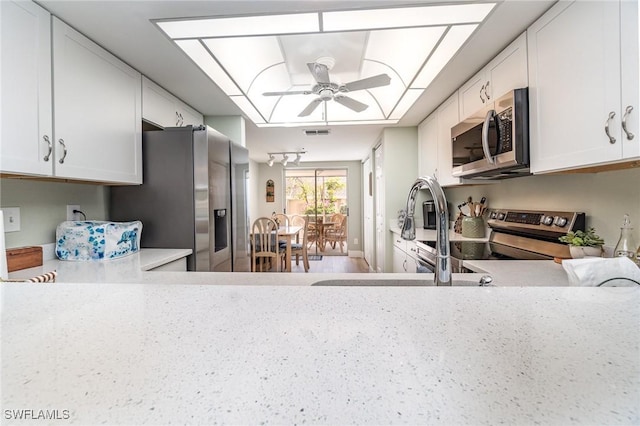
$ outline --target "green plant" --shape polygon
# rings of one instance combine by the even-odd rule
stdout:
[[[599,236],[595,232],[595,228],[589,228],[586,232],[579,230],[575,232],[571,231],[568,232],[567,235],[559,237],[559,241],[575,246],[600,246],[604,244],[604,240]]]

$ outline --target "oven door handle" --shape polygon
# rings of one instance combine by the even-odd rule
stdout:
[[[490,164],[495,164],[495,159],[490,151],[489,142],[489,129],[491,120],[496,116],[495,110],[492,109],[487,112],[483,125],[482,130],[482,145],[483,151],[486,161]]]

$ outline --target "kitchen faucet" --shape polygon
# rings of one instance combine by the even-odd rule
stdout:
[[[416,197],[419,190],[426,186],[430,190],[435,203],[436,219],[436,248],[437,252],[435,276],[435,282],[436,286],[451,286],[451,270],[448,221],[448,209],[445,194],[436,179],[430,176],[425,176],[417,179],[410,189],[406,207],[407,215],[404,221],[402,229],[401,236],[404,240],[414,240],[416,236],[414,217]]]

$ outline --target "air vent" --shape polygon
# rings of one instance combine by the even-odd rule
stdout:
[[[309,136],[324,135],[329,135],[330,131],[329,129],[325,129],[319,130],[315,129],[317,130],[304,130],[305,135]]]

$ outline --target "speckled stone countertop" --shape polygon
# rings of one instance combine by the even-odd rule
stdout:
[[[26,279],[55,270],[57,274],[57,282],[89,282],[93,283],[100,282],[130,282],[134,283],[141,282],[143,273],[159,266],[192,254],[192,249],[162,249],[144,248],[138,252],[128,256],[116,259],[95,261],[63,261],[55,259],[45,259],[42,266],[16,271],[9,274],[9,279]]]
[[[640,289],[552,287],[538,288],[236,286],[127,284],[36,284],[6,283],[0,286],[2,313],[2,415],[5,422],[19,424],[263,424],[639,424],[640,418]],[[26,412],[33,418],[46,409],[67,420],[19,422],[15,419]]]

